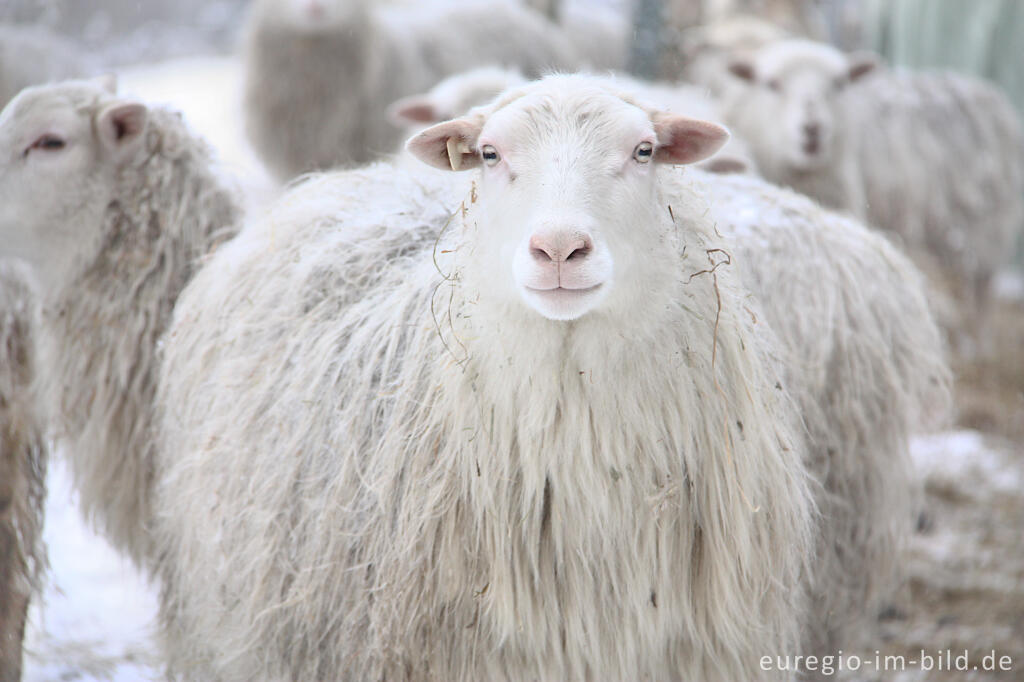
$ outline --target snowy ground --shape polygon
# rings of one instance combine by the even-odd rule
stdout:
[[[43,597],[34,601],[30,611],[26,641],[25,682],[49,682],[79,680],[114,680],[126,682],[157,679],[155,649],[152,636],[155,630],[156,592],[127,559],[121,556],[85,525],[79,514],[68,471],[60,457],[55,457],[50,465],[44,534],[52,567]]]

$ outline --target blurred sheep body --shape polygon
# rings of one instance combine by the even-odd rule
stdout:
[[[1016,239],[1024,230],[1024,136],[1018,114],[1006,96],[986,81],[950,72],[885,71],[864,79],[844,95],[842,102],[866,204],[865,216],[870,223],[896,233],[911,251],[927,254],[960,280],[958,290],[971,307],[986,301],[991,278],[1011,257]]]
[[[750,177],[709,177],[706,182],[710,213],[719,230],[734,241],[732,254],[746,286],[755,293],[762,313],[779,340],[787,384],[797,399],[811,442],[809,467],[817,482],[816,499],[822,522],[815,568],[816,576],[806,643],[811,653],[819,654],[852,647],[865,618],[873,618],[899,582],[898,560],[915,518],[916,487],[910,466],[909,437],[921,429],[940,424],[948,414],[949,380],[942,339],[928,306],[923,278],[913,264],[883,237],[852,220],[823,209],[804,197]]]
[[[34,338],[37,312],[26,274],[13,264],[0,262],[0,680],[13,682],[20,679],[22,660],[22,644],[29,601],[37,589],[41,572],[46,562],[42,539],[43,513],[47,456],[43,427],[31,398],[31,385],[35,375]]]
[[[178,114],[117,98],[111,82],[71,81],[26,89],[0,115],[0,143],[24,156],[22,163],[0,166],[0,229],[7,254],[26,259],[39,283],[42,306],[39,339],[39,406],[66,447],[84,513],[96,523],[114,545],[140,562],[146,554],[153,452],[152,429],[158,345],[178,295],[203,256],[233,227],[238,217],[235,203],[211,172],[207,146],[193,138]],[[57,199],[52,195],[55,184],[63,188]]]
[[[574,68],[579,64],[556,27],[532,10],[510,2],[493,4],[474,2],[428,7],[394,6],[360,0],[353,2],[309,0],[260,0],[255,3],[248,26],[245,105],[247,134],[265,163],[282,180],[302,172],[367,162],[395,149],[402,134],[384,115],[388,104],[405,95],[425,91],[446,76],[486,62],[518,67],[533,77],[550,68]]]
[[[789,673],[759,669],[761,651],[794,648],[803,616],[803,572],[809,556],[812,515],[797,414],[777,379],[770,333],[747,313],[747,293],[727,266],[710,272],[719,243],[696,189],[673,185],[673,221],[658,183],[683,169],[631,159],[632,138],[659,133],[659,160],[678,164],[702,157],[723,141],[722,128],[640,109],[588,77],[555,77],[514,90],[489,108],[427,130],[410,143],[422,159],[463,168],[478,167],[477,136],[492,135],[523,166],[513,187],[487,171],[474,183],[447,175],[409,175],[385,164],[307,179],[214,258],[182,295],[167,342],[159,401],[166,416],[159,507],[159,544],[166,552],[163,613],[172,667],[186,679],[307,679],[514,680],[547,679],[790,679]],[[519,266],[536,275],[523,242],[499,246],[528,225],[557,231],[567,215],[601,221],[573,276],[590,277],[615,253],[616,281],[583,288],[568,301],[518,288]],[[624,176],[596,171],[612,157],[629,165]],[[566,163],[536,163],[557,147]],[[529,242],[553,249],[538,232]]]
[[[751,59],[734,61],[732,71],[751,82],[726,104],[726,117],[749,141],[764,177],[802,192],[826,205],[848,211],[874,225],[897,233],[910,250],[936,259],[963,282],[962,292],[972,305],[985,299],[989,280],[1008,255],[1024,221],[1024,146],[1019,119],[1008,100],[991,86],[973,78],[947,73],[905,73],[876,70],[873,56],[844,55],[828,45],[796,40],[771,43]]]
[[[88,58],[67,40],[40,26],[0,23],[0,110],[24,87],[86,75],[90,70]]]

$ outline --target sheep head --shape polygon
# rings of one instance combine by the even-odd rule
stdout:
[[[260,18],[261,23],[268,29],[281,28],[308,34],[331,33],[350,25],[361,23],[370,3],[365,0],[258,0],[253,5]]]
[[[554,76],[509,92],[487,108],[473,110],[468,116],[432,126],[410,140],[407,149],[424,162],[444,170],[479,168],[479,196],[471,212],[474,225],[471,265],[480,281],[487,281],[486,294],[504,302],[518,302],[549,320],[573,320],[599,308],[630,309],[644,302],[645,292],[673,280],[679,256],[665,247],[665,234],[672,222],[659,193],[657,164],[692,164],[710,156],[726,142],[729,133],[717,124],[646,109],[599,80],[582,76]]]
[[[66,274],[68,256],[97,249],[102,216],[113,199],[117,178],[142,152],[148,112],[144,105],[115,96],[111,78],[94,81],[75,81],[24,89],[0,115],[0,254],[23,258],[45,279]]]
[[[833,158],[839,114],[839,96],[846,87],[871,72],[877,64],[876,57],[868,54],[845,55],[831,46],[811,41],[795,39],[768,44],[749,58],[738,58],[729,65],[730,73],[751,85],[745,104],[756,109],[766,124],[772,126],[771,136],[780,156],[792,170],[811,171],[830,164]]]
[[[414,127],[435,123],[462,115],[472,108],[486,103],[508,88],[524,84],[525,78],[518,70],[488,65],[453,75],[441,81],[428,92],[404,97],[392,103],[388,109],[389,118],[396,127]]]

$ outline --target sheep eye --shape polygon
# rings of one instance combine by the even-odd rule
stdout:
[[[497,164],[500,159],[500,156],[494,147],[490,145],[484,145],[481,149],[481,155],[486,165],[493,166]]]
[[[781,82],[777,79],[773,79],[766,82],[769,89],[775,92],[779,92],[781,89]]]
[[[30,150],[36,149],[48,151],[62,150],[65,146],[65,141],[57,136],[48,134],[40,137],[36,140],[25,150],[26,156]]]
[[[639,163],[648,163],[651,159],[653,155],[653,146],[651,142],[642,142],[634,149],[633,158]]]

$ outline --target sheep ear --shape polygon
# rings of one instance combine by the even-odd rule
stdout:
[[[98,135],[103,146],[114,159],[119,161],[129,158],[140,147],[147,124],[148,111],[142,103],[122,101],[108,105],[100,111],[97,120]]]
[[[848,55],[848,76],[851,82],[855,82],[862,77],[874,71],[879,65],[879,61],[876,55],[868,52],[856,52]]]
[[[749,61],[741,59],[731,61],[728,67],[730,73],[744,81],[750,82],[754,82],[756,78],[756,72],[753,64]]]
[[[435,123],[442,118],[439,114],[433,101],[427,95],[412,95],[393,102],[388,108],[389,120],[398,127],[418,124],[428,124]]]
[[[729,156],[714,156],[705,163],[701,165],[702,169],[710,173],[719,174],[738,174],[747,173],[750,169],[748,163],[744,160],[740,158]]]
[[[476,151],[476,145],[482,126],[480,119],[467,117],[443,122],[429,128],[412,137],[406,144],[406,149],[424,163],[445,170],[466,170],[480,165],[480,158]]]
[[[724,127],[714,123],[666,113],[659,112],[651,115],[658,141],[654,158],[655,162],[675,164],[692,164],[708,158],[714,154],[728,141],[730,134]]]

